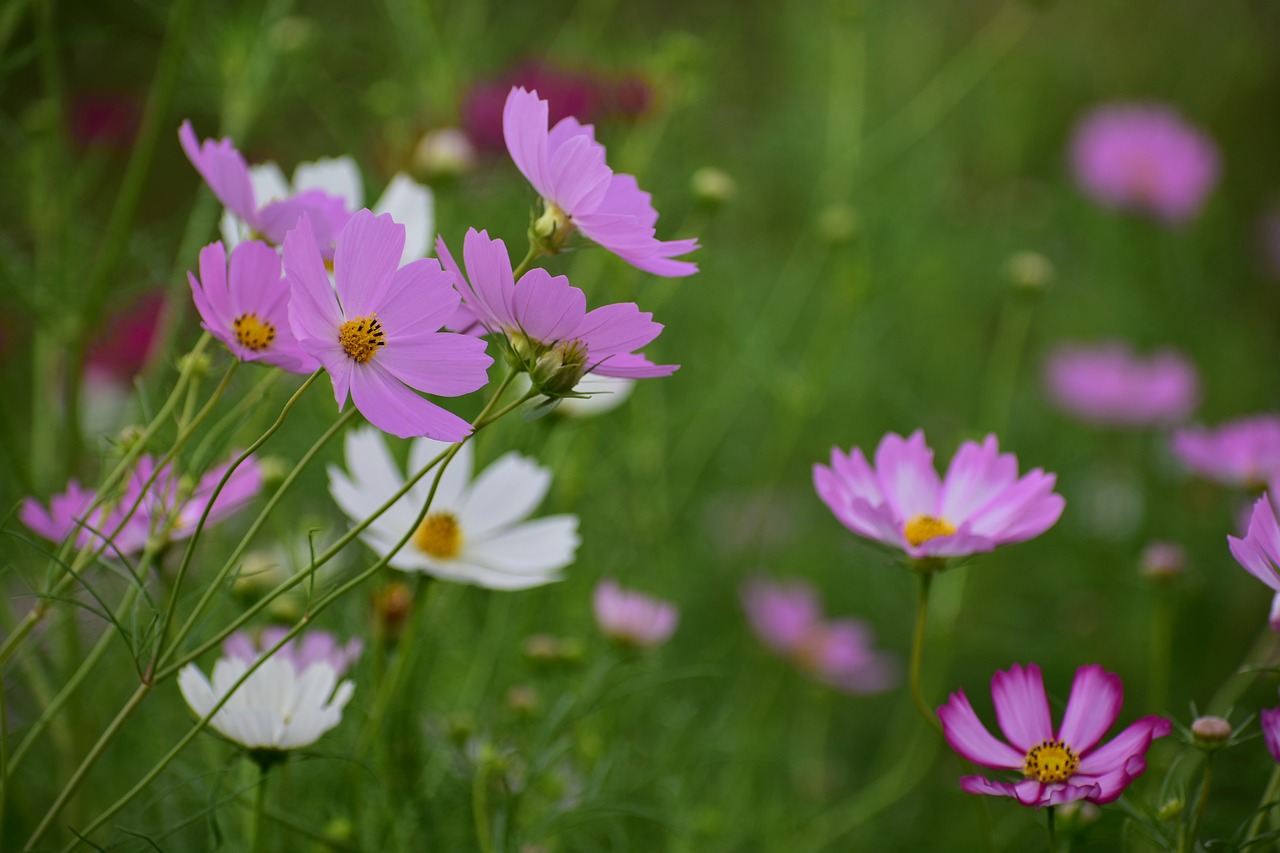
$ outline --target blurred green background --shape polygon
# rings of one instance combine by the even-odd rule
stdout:
[[[1280,190],[1280,7],[1266,2],[1106,2],[520,3],[179,3],[9,0],[0,13],[0,298],[4,394],[0,507],[59,490],[71,474],[91,483],[113,451],[109,437],[77,434],[72,392],[86,349],[108,318],[141,292],[168,289],[170,342],[149,360],[139,386],[146,399],[163,398],[197,332],[184,274],[216,232],[217,206],[176,144],[176,126],[189,116],[201,137],[231,135],[250,161],[300,162],[349,152],[362,164],[372,200],[395,171],[415,169],[413,150],[423,132],[459,124],[467,90],[533,60],[611,82],[639,77],[651,94],[644,112],[597,123],[614,169],[636,174],[660,211],[659,238],[700,237],[697,277],[655,280],[594,249],[549,260],[595,300],[635,300],[667,326],[650,356],[683,365],[674,378],[644,382],[624,408],[592,420],[507,421],[478,439],[481,461],[514,446],[557,470],[549,511],[579,513],[584,542],[566,583],[518,594],[435,586],[410,693],[388,724],[399,745],[391,776],[357,746],[375,661],[366,651],[345,723],[284,773],[275,795],[280,849],[327,849],[307,831],[358,849],[473,850],[478,792],[498,850],[980,850],[974,804],[956,786],[960,763],[917,718],[904,691],[849,697],[812,684],[758,647],[741,615],[739,584],[755,572],[809,579],[825,593],[829,613],[869,619],[881,648],[906,658],[913,616],[914,580],[841,527],[812,492],[809,469],[835,446],[873,448],[884,432],[924,428],[942,464],[961,440],[995,431],[1024,467],[1056,471],[1068,510],[1046,535],[939,578],[924,671],[931,701],[962,687],[990,722],[989,674],[1016,661],[1039,661],[1051,693],[1064,699],[1076,666],[1097,661],[1127,682],[1123,721],[1165,710],[1183,720],[1209,701],[1264,628],[1269,594],[1235,565],[1223,540],[1244,497],[1188,479],[1156,432],[1108,433],[1075,423],[1045,404],[1038,369],[1053,342],[1123,337],[1143,348],[1175,344],[1199,365],[1207,423],[1277,407],[1279,290],[1259,250],[1257,224]],[[1218,142],[1224,173],[1200,217],[1177,229],[1099,209],[1074,187],[1064,154],[1073,125],[1092,105],[1115,100],[1165,101]],[[251,782],[229,746],[207,734],[118,820],[112,850],[235,848],[244,811],[227,799]],[[436,188],[438,229],[452,245],[472,225],[504,238],[518,257],[534,195],[501,150]],[[123,647],[73,711],[72,756],[33,764],[10,799],[3,846],[25,838],[72,765],[135,686]],[[191,717],[169,684],[102,760],[64,821],[83,824],[163,754]],[[595,634],[589,592],[603,575],[679,603],[683,622],[670,645],[636,660],[622,659]],[[1166,707],[1147,702],[1151,589],[1136,564],[1149,538],[1175,539],[1189,551],[1190,574],[1176,589],[1173,680]],[[1227,836],[1249,816],[1273,763],[1257,740],[1225,755],[1207,833]],[[258,547],[346,530],[315,465]],[[74,133],[77,104],[105,95],[140,127],[133,145],[87,144]],[[267,450],[291,463],[335,415],[327,390],[314,392]],[[1,560],[14,613],[25,609],[45,563],[37,550],[13,537]],[[990,802],[997,841],[1008,850],[1041,845],[1034,814],[1008,801]],[[1023,249],[1043,253],[1057,270],[1051,288],[1028,294],[1011,285],[1005,263]],[[520,651],[531,633],[576,640],[581,661],[539,666]],[[369,633],[371,586],[319,620],[344,635]],[[699,202],[690,181],[703,166],[727,172],[737,193],[718,207]],[[1124,813],[1110,808],[1076,840],[1076,849],[1117,849]],[[241,445],[262,432],[296,384],[285,377],[235,435]],[[1164,742],[1133,797],[1153,803],[1178,746]],[[34,705],[14,667],[4,673],[12,731]],[[1269,676],[1247,691],[1233,720],[1277,701]],[[30,653],[56,685],[68,670],[50,640]],[[213,567],[235,542],[233,523],[207,539]],[[506,699],[512,686],[533,688],[536,708],[522,711]],[[261,374],[243,370],[234,387],[245,392]],[[155,152],[144,165],[130,153],[149,143]],[[347,571],[372,558],[352,547]]]

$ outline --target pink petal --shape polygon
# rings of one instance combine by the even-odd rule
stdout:
[[[334,293],[308,218],[304,216],[297,227],[286,236],[283,246],[283,264],[291,289],[289,312],[290,324],[295,337],[306,351],[319,358],[322,349],[331,351],[337,344],[338,330],[344,319]]]
[[[1087,752],[1094,746],[1116,721],[1123,701],[1123,684],[1118,676],[1104,671],[1100,665],[1082,666],[1077,670],[1058,737],[1079,754]]]
[[[179,130],[179,141],[188,158],[223,205],[229,209],[252,227],[258,227],[257,209],[247,164],[240,153],[234,148],[230,139],[198,141],[190,122],[185,120]]]
[[[543,197],[550,197],[550,185],[546,176],[548,161],[548,104],[537,96],[537,92],[528,92],[520,87],[512,89],[507,98],[503,112],[503,137],[509,152],[520,171]]]
[[[550,193],[549,198],[570,216],[579,211],[591,213],[604,197],[613,174],[605,163],[605,148],[586,136],[577,136],[568,140],[550,155],[546,174],[549,184]]]
[[[1123,767],[1132,757],[1144,754],[1153,739],[1165,736],[1171,731],[1171,725],[1167,719],[1157,716],[1148,716],[1132,723],[1110,741],[1093,751],[1083,755],[1078,772],[1082,774],[1101,776]]]
[[[376,215],[366,209],[355,213],[339,235],[334,261],[334,284],[344,315],[348,319],[372,315],[381,310],[402,256],[405,239],[405,227],[394,221],[390,214]]]
[[[232,319],[244,313],[254,313],[263,319],[268,307],[279,300],[283,293],[287,298],[289,286],[282,273],[280,254],[261,241],[249,241],[240,244],[232,251],[230,263],[230,302]]]
[[[1025,755],[991,735],[977,716],[963,691],[957,691],[950,696],[947,704],[938,708],[937,713],[942,724],[946,740],[955,751],[968,760],[984,766],[1002,769],[1019,769],[1023,767]]]
[[[1260,723],[1267,748],[1275,761],[1280,762],[1280,707],[1270,709],[1261,709],[1260,714]]]
[[[510,259],[503,241],[489,238],[487,232],[469,229],[464,242],[464,261],[467,271],[463,292],[464,300],[482,322],[494,330],[513,328],[519,323],[511,306],[515,285]]]
[[[552,343],[571,337],[581,325],[586,314],[586,298],[583,292],[570,284],[565,276],[552,276],[543,269],[535,268],[523,275],[512,291],[509,304],[517,326],[530,338],[543,343]]]
[[[1040,669],[1034,662],[1025,667],[1015,664],[1007,671],[997,671],[992,678],[992,695],[999,724],[1006,737],[1013,746],[1026,752],[1041,741],[1054,739],[1054,731]]]
[[[364,365],[357,365],[351,375],[351,393],[356,406],[371,423],[386,432],[404,438],[424,436],[443,441],[459,441],[472,431],[467,422],[420,396],[380,365],[376,355],[374,360]]]
[[[434,259],[421,259],[407,264],[396,271],[378,314],[389,341],[435,333],[457,313],[460,297],[452,285],[452,276]]]
[[[442,396],[459,396],[479,389],[487,383],[487,369],[492,363],[492,358],[485,353],[486,342],[474,337],[449,333],[432,333],[422,336],[389,342],[372,358],[380,367],[400,381],[421,391]]]

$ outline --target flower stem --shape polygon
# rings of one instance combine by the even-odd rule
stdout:
[[[1055,807],[1051,805],[1046,808],[1048,841],[1048,847],[1049,853],[1058,853],[1059,847],[1055,819]]]
[[[933,572],[919,572],[919,593],[915,627],[912,645],[909,669],[910,690],[913,702],[923,719],[938,732],[942,732],[942,727],[936,715],[924,698],[921,686],[922,655],[925,638],[930,588],[933,576]]]
[[[1150,633],[1148,696],[1148,709],[1153,712],[1159,712],[1166,706],[1168,699],[1172,638],[1173,603],[1171,591],[1161,584],[1153,593]]]
[[[1204,772],[1191,826],[1189,832],[1182,840],[1181,850],[1189,853],[1196,848],[1196,842],[1200,834],[1201,827],[1208,800],[1212,779],[1212,765],[1214,752],[1206,753]]]
[[[472,783],[472,812],[478,847],[483,853],[493,853],[492,831],[489,821],[487,797],[488,779],[489,771],[487,757],[482,755],[477,762]]]
[[[1260,834],[1265,823],[1280,793],[1280,764],[1276,765],[1270,777],[1259,804],[1257,813],[1250,823],[1246,836],[1241,845],[1242,849],[1248,848],[1251,842]]]
[[[539,248],[531,243],[527,253],[520,263],[513,272],[513,278],[517,280],[529,269],[533,261],[540,257],[543,253]]]
[[[265,849],[263,839],[263,817],[265,808],[267,785],[267,767],[263,764],[258,764],[259,777],[255,792],[255,800],[250,823],[249,844],[250,853],[261,853]]]

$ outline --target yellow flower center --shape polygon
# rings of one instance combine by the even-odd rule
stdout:
[[[255,313],[247,313],[241,315],[234,320],[232,325],[238,342],[247,349],[255,352],[266,349],[273,343],[276,333],[274,326],[262,320]]]
[[[414,533],[413,542],[418,549],[429,556],[439,559],[453,558],[461,551],[462,535],[456,517],[447,512],[429,514]]]
[[[346,353],[358,363],[364,364],[371,360],[379,348],[385,346],[385,331],[374,314],[354,318],[343,323],[339,328],[339,342]]]
[[[1030,749],[1024,760],[1023,772],[1026,777],[1045,783],[1062,782],[1071,777],[1078,769],[1080,762],[1079,755],[1069,746],[1061,740],[1045,740]]]
[[[918,515],[911,518],[904,527],[904,536],[913,547],[918,547],[924,543],[936,537],[954,534],[957,531],[955,527],[943,519],[928,515]]]

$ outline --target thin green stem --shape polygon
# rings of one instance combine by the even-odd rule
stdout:
[[[1251,842],[1259,836],[1280,794],[1280,764],[1277,764],[1272,772],[1259,804],[1257,813],[1249,825],[1245,839],[1241,844],[1241,848],[1248,848]]]
[[[488,782],[488,765],[486,756],[481,755],[477,762],[472,782],[471,800],[472,804],[472,814],[477,840],[477,846],[484,853],[493,853],[492,829],[489,820],[487,796]]]
[[[1035,304],[1034,297],[1016,290],[1004,300],[993,343],[989,353],[983,386],[985,401],[982,423],[988,429],[1003,435],[1009,425],[1021,362],[1030,327]]]
[[[1059,847],[1055,818],[1055,807],[1051,805],[1046,808],[1046,821],[1048,837],[1048,847],[1049,853],[1058,853]]]
[[[1200,833],[1204,815],[1207,806],[1212,779],[1213,752],[1207,752],[1206,755],[1203,776],[1192,822],[1188,834],[1182,838],[1181,850],[1187,853],[1195,849]]]
[[[542,250],[531,242],[526,255],[513,272],[513,278],[517,280],[527,271],[533,262],[543,254]]]
[[[1173,634],[1172,591],[1161,583],[1153,592],[1150,632],[1149,690],[1147,706],[1152,712],[1159,712],[1167,706],[1168,698]]]
[[[369,741],[375,731],[383,731],[390,736],[390,731],[382,725],[393,697],[400,692],[400,687],[410,667],[409,661],[415,654],[418,633],[425,620],[426,598],[430,577],[419,573],[415,586],[412,609],[405,629],[396,642],[395,661],[380,683],[367,720],[357,744],[356,754],[367,754]],[[440,474],[445,469],[441,465]],[[439,475],[434,482],[439,483]]]
[[[938,732],[942,733],[942,727],[936,715],[924,698],[921,685],[922,658],[926,632],[929,596],[933,573],[927,571],[919,572],[919,593],[909,668],[909,681],[912,700],[923,719]]]
[[[252,814],[250,826],[249,847],[251,853],[260,853],[264,850],[263,817],[265,808],[267,785],[267,770],[266,765],[258,765],[259,774],[258,783],[255,790],[254,807]]]

